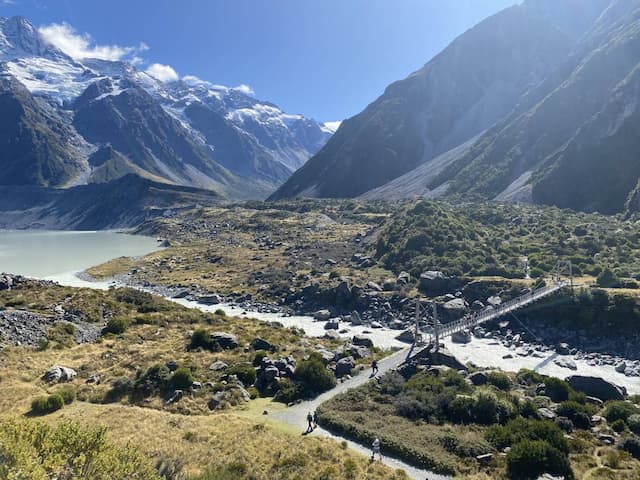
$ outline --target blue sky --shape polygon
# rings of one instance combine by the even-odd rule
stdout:
[[[0,0],[0,16],[24,15],[38,27],[58,24],[47,31],[74,50],[95,52],[108,57],[138,58],[140,69],[156,63],[172,68],[155,67],[158,75],[166,77],[192,75],[226,86],[248,85],[254,92],[256,97],[274,102],[289,113],[300,113],[324,121],[341,120],[357,113],[382,93],[386,86],[419,68],[457,36],[484,18],[516,2],[516,0]]]

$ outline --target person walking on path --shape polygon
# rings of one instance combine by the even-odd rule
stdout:
[[[372,453],[371,460],[374,461],[375,457],[376,453],[379,457],[379,459],[382,463],[382,458],[380,446],[381,445],[380,441],[377,436],[373,441],[372,446]]]
[[[318,416],[317,411],[314,411],[313,414],[313,427],[314,429],[318,427]]]
[[[307,433],[309,433],[313,432],[314,427],[313,426],[313,417],[311,413],[312,412],[308,412],[307,419],[308,424]]]
[[[372,376],[376,376],[378,374],[379,368],[378,370],[378,365],[377,360],[374,360],[372,363],[371,368],[372,366]]]

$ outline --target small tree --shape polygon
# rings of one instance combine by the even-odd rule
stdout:
[[[175,372],[172,377],[171,382],[172,386],[176,389],[185,389],[190,388],[194,381],[194,378],[191,372],[188,368],[184,367],[179,367]]]
[[[294,379],[300,383],[302,394],[306,396],[316,393],[322,393],[332,388],[336,385],[336,380],[334,376],[324,365],[319,355],[312,354],[309,359],[301,361],[296,368],[294,374]]]

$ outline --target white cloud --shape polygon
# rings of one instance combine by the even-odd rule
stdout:
[[[179,79],[177,72],[170,66],[157,63],[150,65],[145,72],[160,81],[164,82],[175,81]]]
[[[253,89],[249,86],[245,84],[242,84],[238,86],[233,88],[233,90],[236,90],[246,95],[252,95],[255,93]]]
[[[15,4],[15,0],[0,0],[0,6],[8,6],[13,5]]]
[[[57,24],[53,23],[39,28],[39,31],[45,40],[73,58],[79,60],[87,58],[94,58],[113,61],[120,60],[124,57],[134,53],[148,50],[149,47],[142,41],[138,47],[130,47],[115,45],[96,45],[89,34],[80,34],[70,25],[66,23]]]

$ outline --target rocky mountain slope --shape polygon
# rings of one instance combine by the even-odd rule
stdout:
[[[273,104],[258,100],[237,89],[222,87],[190,76],[173,82],[161,82],[127,62],[92,59],[75,60],[45,41],[39,32],[24,17],[0,18],[0,100],[3,114],[0,120],[0,139],[7,147],[0,155],[0,184],[62,187],[111,181],[131,173],[162,183],[211,189],[229,198],[259,198],[272,191],[324,144],[331,134],[330,128],[301,116],[286,114]]]
[[[448,194],[478,194],[486,198],[532,201],[583,210],[613,213],[638,203],[631,194],[638,183],[640,165],[637,161],[637,68],[639,59],[640,3],[636,0],[557,1],[529,0],[497,14],[462,35],[418,72],[388,87],[384,94],[360,114],[344,122],[329,143],[274,194],[273,199],[296,196],[381,198],[436,197]]]

